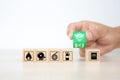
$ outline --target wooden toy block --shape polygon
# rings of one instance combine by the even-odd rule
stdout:
[[[34,56],[34,52],[35,54],[34,49],[24,49],[23,52],[23,60],[24,62],[31,61],[29,62],[34,61],[35,61]]]
[[[35,52],[35,60],[38,61],[48,61],[48,53],[47,55],[48,51],[47,49],[36,49]]]
[[[71,61],[73,61],[73,49],[24,49],[23,52],[23,61],[26,62],[34,62],[32,61],[36,62],[34,61],[43,62],[49,62],[47,61],[54,62],[63,62],[61,61],[65,62],[66,60],[66,62]]]
[[[86,46],[86,32],[84,31],[77,31],[73,32],[73,47],[76,48],[85,48]]]
[[[63,49],[61,50],[62,56],[62,60],[63,62],[68,61],[73,61],[73,49]]]
[[[48,51],[49,55],[49,61],[56,62],[57,61],[61,61],[60,52],[61,54],[60,49],[49,49],[49,53]]]
[[[100,50],[98,49],[86,49],[85,52],[86,61],[89,62],[96,62],[100,61]]]

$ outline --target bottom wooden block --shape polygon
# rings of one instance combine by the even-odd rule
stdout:
[[[73,49],[63,49],[62,52],[62,61],[73,61]]]
[[[23,52],[23,61],[26,61],[24,62],[29,61],[34,61],[35,60],[34,57],[34,49],[24,49]]]
[[[61,61],[61,59],[60,52],[61,54],[60,49],[49,49],[48,56],[49,54],[49,61],[54,61],[52,62]]]
[[[100,61],[100,50],[98,49],[86,49],[85,52],[86,61],[89,62],[96,62]]]
[[[73,61],[73,49],[24,49],[23,52],[23,61],[26,62],[38,61],[36,62],[40,61],[38,62],[44,62],[42,61],[47,62],[63,62],[67,61],[65,62],[72,61]]]
[[[47,49],[35,49],[35,61],[48,61],[48,53],[47,55],[48,51]]]

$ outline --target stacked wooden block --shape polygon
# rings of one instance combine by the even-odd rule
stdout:
[[[71,61],[73,61],[73,49],[24,49],[23,52],[23,61],[28,62],[28,61],[31,62],[31,61],[34,62],[38,61],[41,62],[39,61],[52,62],[50,61],[54,62],[56,61],[63,62],[68,61],[66,62]]]
[[[85,50],[85,55],[87,63],[88,62],[93,62],[100,61],[100,50],[95,48],[85,49],[86,48],[87,41],[86,37],[87,39],[86,34],[86,32],[84,31],[76,31],[74,32],[73,33],[73,47],[76,48],[84,48]]]

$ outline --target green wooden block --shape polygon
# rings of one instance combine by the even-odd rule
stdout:
[[[77,31],[73,32],[73,47],[76,48],[85,48],[86,46],[86,32],[84,31]]]

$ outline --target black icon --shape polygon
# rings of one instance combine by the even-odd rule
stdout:
[[[42,59],[46,58],[43,52],[39,52],[37,55],[37,56],[39,59],[40,60],[44,60]]]
[[[29,51],[26,56],[26,58],[29,62],[32,58],[32,57]]]
[[[91,53],[91,58],[92,60],[96,60],[97,58],[97,53]]]
[[[69,52],[65,52],[65,59],[68,60],[69,60],[70,53]]]
[[[57,60],[58,56],[56,54],[59,52],[55,52],[52,56],[52,57],[53,60]]]

